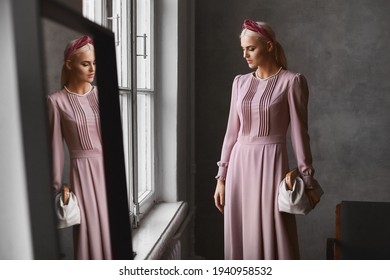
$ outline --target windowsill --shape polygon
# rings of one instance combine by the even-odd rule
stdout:
[[[133,230],[133,249],[136,253],[135,260],[157,259],[162,255],[182,223],[185,219],[188,213],[188,204],[185,202],[176,202],[172,203],[161,203],[156,205],[143,219],[140,227]]]

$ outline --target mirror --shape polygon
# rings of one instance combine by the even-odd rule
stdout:
[[[106,259],[132,259],[131,231],[128,206],[122,134],[117,80],[114,36],[111,32],[89,21],[80,15],[56,2],[41,1],[43,52],[45,70],[46,90],[49,96],[48,103],[50,135],[55,147],[52,151],[53,177],[53,182],[57,182],[57,191],[64,182],[68,183],[77,199],[81,215],[80,225],[58,230],[61,254],[59,258],[68,259]],[[68,43],[87,34],[93,39],[94,49],[90,54],[94,54],[96,61],[96,71],[90,70],[96,74],[88,91],[81,95],[61,87],[61,74],[64,58],[64,50]]]

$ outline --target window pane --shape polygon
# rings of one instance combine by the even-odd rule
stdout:
[[[103,0],[83,0],[83,15],[90,20],[101,25],[103,25],[102,21],[103,17],[102,4],[103,6]]]
[[[152,36],[152,5],[152,0],[137,0],[137,87],[140,89],[152,89],[151,61],[152,61],[151,53],[153,40],[151,40]]]
[[[152,100],[152,95],[148,94],[140,93],[137,96],[137,115],[138,137],[137,139],[138,143],[138,194],[140,201],[152,191],[153,187],[152,183],[153,181],[153,144],[152,146],[153,138],[153,134],[152,111],[153,107]]]
[[[130,33],[130,12],[129,1],[123,0],[114,0],[112,3],[112,15],[108,17],[112,24],[112,31],[114,32],[115,36],[116,51],[117,55],[118,81],[119,86],[123,88],[129,88],[130,78],[129,64],[130,60],[130,47],[129,43]]]
[[[131,136],[132,130],[131,116],[132,112],[131,107],[131,93],[128,91],[121,91],[120,100],[121,111],[122,119],[123,135],[124,149],[124,153],[126,169],[127,182],[129,187],[133,185],[132,160],[133,156],[132,155],[132,140]],[[130,204],[130,209],[132,210],[133,192],[130,187],[128,191],[128,196]]]

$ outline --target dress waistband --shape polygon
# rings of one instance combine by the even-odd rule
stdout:
[[[101,157],[103,156],[103,152],[102,151],[90,150],[77,150],[75,151],[70,151],[70,158],[74,159],[79,158],[92,158]]]
[[[267,144],[271,144],[286,143],[286,137],[283,135],[273,135],[271,136],[263,136],[259,137],[249,136],[239,136],[237,140],[238,143],[247,144],[263,144],[263,145]]]

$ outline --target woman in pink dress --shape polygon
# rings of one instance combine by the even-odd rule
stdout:
[[[244,57],[254,72],[236,76],[233,82],[230,112],[220,160],[218,164],[217,184],[214,197],[216,207],[224,214],[224,235],[225,259],[299,259],[299,251],[295,215],[279,212],[277,201],[279,184],[289,170],[286,142],[286,137],[289,125],[291,125],[291,138],[300,174],[307,185],[316,184],[312,162],[308,131],[308,87],[304,76],[287,70],[287,64],[283,49],[277,41],[274,33],[267,23],[245,20],[240,38]]]
[[[96,68],[93,40],[86,35],[69,43],[64,52],[64,63],[62,71],[62,89],[48,96],[48,105],[53,161],[53,186],[56,193],[60,192],[62,188],[62,177],[64,162],[64,140],[68,148],[70,160],[70,187],[77,197],[81,214],[81,224],[73,227],[74,237],[74,249],[75,259],[112,259],[112,254],[109,229],[109,225],[104,172],[103,157],[98,98],[96,87],[91,84],[93,82]]]

